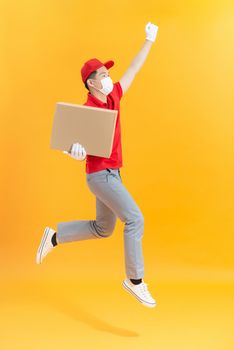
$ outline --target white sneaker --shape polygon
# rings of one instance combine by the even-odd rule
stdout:
[[[148,307],[154,307],[156,306],[156,302],[152,297],[150,293],[147,288],[147,285],[142,278],[142,280],[141,284],[135,285],[129,280],[131,279],[125,279],[122,284],[125,289],[130,293],[139,301],[144,305]]]
[[[37,252],[36,259],[36,263],[39,264],[41,263],[44,258],[52,249],[56,247],[57,246],[53,246],[51,239],[53,235],[56,231],[49,227],[46,227],[44,231],[44,233],[41,240],[40,245]]]

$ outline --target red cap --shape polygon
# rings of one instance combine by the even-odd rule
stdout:
[[[81,70],[82,81],[85,82],[89,75],[94,71],[103,66],[104,66],[108,69],[112,67],[114,65],[114,61],[112,60],[106,61],[108,62],[103,63],[99,60],[96,57],[85,62]]]

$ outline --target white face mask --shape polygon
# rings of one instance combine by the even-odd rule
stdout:
[[[102,79],[101,78],[102,89],[97,89],[100,91],[105,95],[108,95],[113,89],[113,82],[111,78],[110,77],[106,77]]]

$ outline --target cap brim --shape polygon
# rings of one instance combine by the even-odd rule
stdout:
[[[105,61],[104,65],[107,69],[111,68],[114,64],[114,61],[112,60],[110,60],[106,62]]]

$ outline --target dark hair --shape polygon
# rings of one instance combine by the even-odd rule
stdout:
[[[86,89],[89,90],[89,88],[87,82],[88,79],[92,79],[95,78],[95,77],[97,73],[96,69],[95,71],[94,71],[89,75],[85,81],[84,86],[85,84]]]

